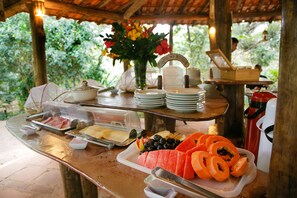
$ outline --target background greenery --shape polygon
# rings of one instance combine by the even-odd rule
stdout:
[[[104,86],[115,85],[122,71],[119,67],[115,68],[107,57],[101,57],[101,51],[103,48],[103,42],[99,35],[106,31],[110,31],[110,26],[104,25],[99,26],[94,23],[83,22],[79,23],[76,21],[62,18],[58,20],[52,17],[44,17],[44,27],[46,35],[46,53],[48,77],[49,81],[53,82],[66,89],[70,89],[79,84],[82,79],[93,79],[98,81]],[[20,13],[0,23],[0,70],[1,74],[0,87],[0,119],[5,119],[6,115],[4,112],[13,101],[18,105],[20,110],[23,110],[23,106],[31,88],[33,87],[33,75],[32,64],[33,66],[32,43],[29,16],[27,13]],[[274,22],[272,23],[246,23],[234,24],[232,28],[232,36],[237,37],[240,41],[238,48],[231,57],[241,65],[253,65],[258,64],[262,65],[264,69],[263,73],[277,83],[280,31],[280,22]],[[173,52],[183,54],[189,61],[191,66],[199,68],[202,73],[202,77],[206,78],[208,74],[209,64],[209,59],[204,52],[209,50],[209,42],[207,26],[183,26],[174,26],[174,41]],[[268,31],[267,39],[266,43],[262,41],[262,33],[264,29]],[[277,84],[275,82],[273,89]]]

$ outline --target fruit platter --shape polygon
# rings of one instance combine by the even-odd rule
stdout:
[[[167,131],[162,131],[150,137],[142,137],[138,139],[125,150],[117,156],[117,160],[121,163],[146,173],[151,174],[153,169],[159,167],[195,184],[196,185],[211,192],[223,197],[234,197],[239,195],[245,185],[251,182],[256,178],[257,170],[254,160],[254,155],[250,152],[244,149],[236,148],[230,140],[222,136],[199,133],[194,133],[187,136],[181,135],[175,135]],[[193,197],[194,192],[190,192],[173,183],[169,183],[175,190]]]

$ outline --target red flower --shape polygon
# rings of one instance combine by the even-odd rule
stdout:
[[[114,42],[110,41],[106,41],[105,44],[106,48],[109,48],[114,45]]]
[[[162,40],[160,44],[161,44],[162,48],[168,48],[169,44],[168,46],[167,39],[163,39],[165,40]]]
[[[158,45],[156,48],[155,52],[159,54],[160,55],[164,54],[163,51],[163,49],[161,45]]]
[[[167,40],[168,39],[165,39],[161,41],[160,45],[157,46],[155,52],[159,54],[160,55],[162,55],[172,51],[172,47],[168,45]]]

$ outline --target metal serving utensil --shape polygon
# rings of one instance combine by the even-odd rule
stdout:
[[[152,170],[152,175],[162,180],[166,180],[167,181],[176,183],[182,186],[184,186],[204,196],[212,198],[220,198],[222,197],[205,189],[197,185],[190,181],[184,179],[162,168],[158,167],[156,167],[156,168]]]

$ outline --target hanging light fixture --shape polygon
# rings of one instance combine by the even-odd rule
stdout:
[[[263,41],[267,41],[267,39],[268,31],[266,30],[264,30],[262,34],[263,36]]]
[[[45,13],[44,0],[34,0],[33,2],[34,8],[34,12],[35,16],[42,17],[46,16],[45,15]]]
[[[213,26],[212,25],[209,29],[209,34],[212,36],[214,36],[216,32],[216,28]]]

